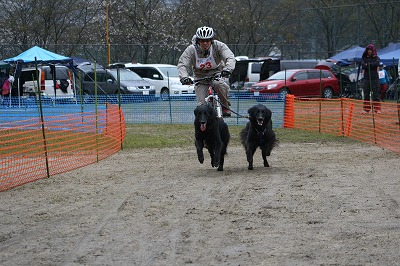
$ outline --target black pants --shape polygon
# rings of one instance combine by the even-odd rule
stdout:
[[[380,111],[381,107],[380,100],[380,92],[379,79],[371,79],[371,81],[368,77],[364,77],[363,86],[364,101],[363,110],[366,111],[370,111],[371,109],[370,100],[371,102],[371,93],[372,91],[372,95],[373,107],[375,111]]]

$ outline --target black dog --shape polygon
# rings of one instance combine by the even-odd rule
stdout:
[[[258,104],[248,109],[249,119],[247,123],[245,128],[240,133],[241,142],[245,149],[248,163],[249,163],[248,167],[249,171],[253,169],[253,156],[258,146],[262,152],[262,156],[264,163],[264,167],[269,167],[269,164],[267,160],[266,156],[270,156],[272,150],[278,143],[275,132],[272,129],[272,119],[271,121],[272,112],[268,108],[261,104]]]
[[[204,162],[203,148],[206,147],[210,153],[211,159],[211,167],[218,167],[217,171],[223,171],[224,159],[227,149],[230,138],[229,130],[227,125],[222,118],[218,118],[216,110],[211,106],[207,104],[203,104],[196,107],[194,111],[195,118],[194,122],[195,134],[195,144],[197,152],[199,162],[202,163]]]

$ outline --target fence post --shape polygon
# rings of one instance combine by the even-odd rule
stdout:
[[[288,94],[287,94],[285,98],[284,118],[284,128],[294,128],[294,95]]]
[[[44,118],[42,104],[41,91],[38,74],[39,73],[38,68],[38,62],[36,56],[35,59],[35,67],[37,79],[36,81],[37,85],[38,98],[39,104],[40,120],[42,132],[43,142],[44,151],[46,166],[47,178],[51,177],[50,176],[50,173],[48,157],[48,149],[47,145],[46,132],[44,122]]]
[[[341,114],[341,135],[344,136],[345,127],[344,124],[344,98],[340,98],[340,102]]]
[[[349,137],[351,133],[352,122],[353,118],[354,107],[354,103],[352,101],[349,106],[349,112],[345,128],[344,132],[344,136]]]
[[[123,125],[125,125],[125,122],[123,120],[123,113],[122,108],[119,108],[119,124],[120,136],[120,140],[121,150],[123,150],[123,144],[124,136],[123,129]]]

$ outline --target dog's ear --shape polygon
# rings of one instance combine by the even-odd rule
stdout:
[[[272,117],[272,113],[270,109],[266,108],[265,112],[266,116],[265,120],[268,121],[270,121]]]
[[[208,106],[208,112],[209,116],[217,116],[216,110],[210,105],[206,105]]]
[[[199,116],[201,113],[201,106],[200,105],[198,106],[194,109],[194,114],[195,116]]]
[[[254,116],[254,112],[255,113],[257,109],[256,106],[254,106],[248,109],[248,113],[250,118]]]

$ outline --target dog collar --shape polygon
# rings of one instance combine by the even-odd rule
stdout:
[[[266,133],[267,129],[266,127],[264,130],[265,131],[261,131],[263,132],[257,130],[257,128],[255,128],[256,131],[258,135],[264,135]]]

